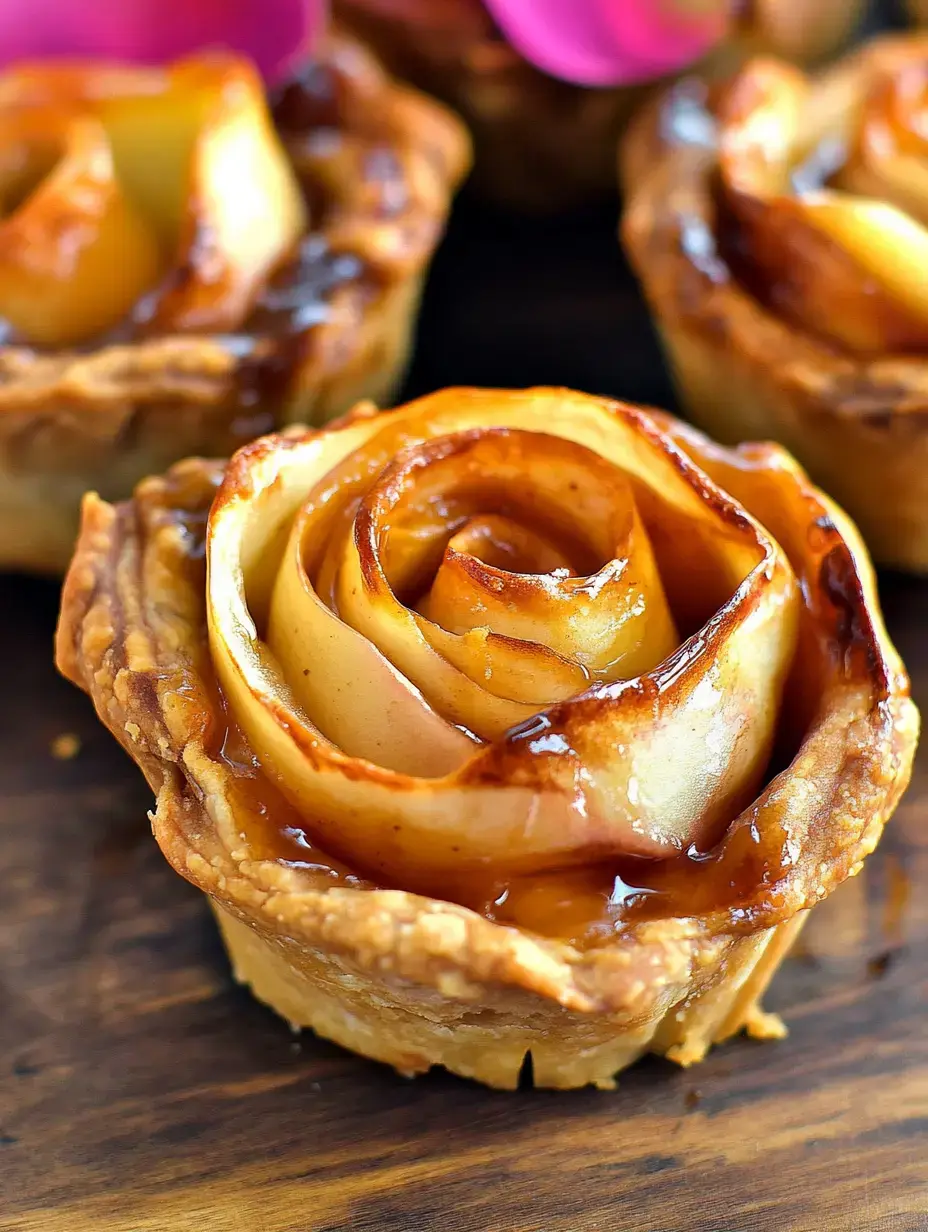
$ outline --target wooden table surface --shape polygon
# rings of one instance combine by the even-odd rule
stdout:
[[[782,968],[767,1002],[791,1024],[790,1039],[778,1044],[729,1043],[691,1072],[651,1059],[625,1074],[616,1093],[489,1092],[439,1073],[412,1083],[306,1035],[300,1038],[233,984],[204,900],[168,869],[151,838],[145,814],[151,800],[141,777],[95,719],[85,698],[55,675],[50,662],[57,589],[52,584],[0,578],[0,646],[3,656],[0,752],[0,1228],[8,1232],[627,1232],[903,1232],[928,1228],[928,746],[920,757],[913,786],[866,871],[815,912],[798,951]],[[527,228],[462,207],[435,272],[411,384],[417,390],[452,381],[556,381],[660,402],[668,393],[648,328],[614,248],[608,211],[563,224]],[[928,711],[928,584],[887,576],[883,593],[890,627],[913,673],[916,695]]]

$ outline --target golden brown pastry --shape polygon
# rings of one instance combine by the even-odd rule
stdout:
[[[133,500],[115,507],[88,496],[78,548],[65,585],[57,648],[59,668],[91,695],[99,716],[143,769],[157,797],[153,831],[171,865],[211,897],[237,976],[287,1019],[411,1075],[437,1064],[498,1087],[514,1087],[528,1054],[539,1086],[611,1085],[614,1073],[649,1049],[688,1065],[741,1027],[765,1036],[782,1030],[758,1001],[809,909],[862,866],[909,779],[918,723],[905,672],[883,628],[869,560],[853,525],[776,445],[725,450],[667,416],[563,390],[450,390],[380,416],[369,406],[323,431],[292,429],[242,448],[228,464],[189,460],[138,487]]]
[[[500,32],[482,0],[335,0],[334,11],[340,23],[367,42],[394,73],[453,106],[465,119],[475,137],[476,161],[473,182],[479,193],[521,210],[551,212],[615,193],[615,148],[629,116],[653,90],[653,85],[583,86],[551,76],[521,56]],[[748,50],[765,49],[806,62],[820,58],[844,43],[858,23],[864,0],[757,0],[733,4],[729,38],[703,61],[707,71],[725,71]],[[675,0],[682,14],[688,8],[686,0]],[[699,13],[699,2],[688,6]]]
[[[922,126],[928,68],[928,38],[904,37],[876,41],[817,79],[779,61],[755,59],[722,88],[683,83],[638,119],[624,146],[624,177],[631,191],[622,234],[662,334],[684,404],[696,422],[724,442],[771,437],[784,443],[857,521],[877,561],[915,571],[928,571],[928,297],[923,276],[928,260],[928,151]]]
[[[259,432],[296,419],[317,423],[344,412],[360,396],[386,397],[403,372],[422,275],[441,232],[451,195],[467,166],[467,142],[461,125],[440,107],[394,85],[356,44],[338,39],[277,100],[275,129],[258,75],[247,61],[225,54],[194,56],[165,70],[73,62],[22,64],[0,78],[0,567],[63,570],[74,544],[81,495],[91,487],[112,498],[127,496],[139,478],[191,453],[226,454]]]

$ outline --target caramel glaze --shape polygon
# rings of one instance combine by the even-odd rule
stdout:
[[[703,914],[743,896],[745,902],[755,898],[758,885],[774,885],[791,863],[789,832],[762,835],[748,824],[738,829],[736,844],[706,852],[691,849],[672,860],[657,861],[629,858],[604,865],[502,880],[489,869],[485,878],[469,877],[466,882],[431,887],[431,895],[467,906],[493,921],[568,942],[583,950],[607,944],[626,926],[645,920]],[[313,842],[307,821],[290,805],[267,775],[241,731],[228,718],[223,699],[219,702],[223,722],[218,724],[207,751],[224,765],[234,779],[235,814],[242,822],[241,836],[256,858],[274,860],[308,875],[322,887],[407,889],[364,878],[363,870],[335,859]],[[796,710],[803,707],[796,680],[782,710],[778,745],[770,774],[786,768],[796,750]]]
[[[588,948],[609,942],[626,921],[640,917],[646,903],[655,917],[674,914],[673,901],[660,887],[656,863],[628,859],[620,871],[615,867],[594,867],[503,881],[488,872],[485,880],[470,879],[464,883],[433,888],[433,895],[468,906],[491,920]],[[242,822],[241,837],[257,858],[273,860],[307,875],[321,888],[403,888],[365,879],[361,872],[330,856],[312,841],[306,822],[271,782],[239,728],[228,719],[224,699],[220,704],[226,723],[218,725],[207,751],[224,765],[234,779],[235,815]],[[680,861],[683,875],[702,857],[694,853]]]
[[[285,399],[292,373],[309,357],[314,341],[312,326],[327,319],[328,303],[338,290],[352,286],[375,295],[378,275],[356,253],[332,251],[322,230],[330,202],[322,186],[300,167],[300,146],[311,141],[327,146],[338,142],[343,128],[349,90],[335,68],[325,64],[312,64],[271,98],[273,116],[285,144],[291,150],[314,227],[263,289],[241,329],[232,334],[215,338],[239,360],[235,397],[241,410],[240,436],[243,441],[272,430],[276,426],[273,413],[263,408],[279,406]],[[125,345],[155,336],[148,328],[156,295],[144,296],[122,323],[75,349],[90,353],[109,345]],[[394,158],[373,159],[367,171],[374,178],[393,182],[399,173]],[[0,345],[24,347],[37,353],[41,350],[0,320]],[[200,242],[208,246],[211,237],[203,235]],[[167,279],[179,277],[174,270]]]

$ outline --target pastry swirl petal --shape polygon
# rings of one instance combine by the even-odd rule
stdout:
[[[845,65],[815,82],[790,66],[774,61],[753,61],[723,90],[718,104],[719,164],[723,197],[742,233],[739,239],[761,279],[770,284],[777,307],[808,328],[860,355],[923,349],[928,345],[928,297],[914,273],[928,257],[928,145],[921,131],[928,93],[928,41],[885,46],[883,55]],[[810,172],[803,162],[825,143],[836,152],[836,168],[825,184],[804,187]]]

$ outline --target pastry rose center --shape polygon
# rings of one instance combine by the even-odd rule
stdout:
[[[580,693],[592,682],[625,679],[657,665],[676,646],[676,636],[646,532],[640,521],[628,480],[617,467],[581,446],[539,433],[494,429],[441,438],[410,448],[380,475],[358,504],[351,534],[332,538],[317,565],[312,551],[313,501],[304,508],[307,578],[317,575],[338,615],[373,643],[420,690],[440,714],[482,738],[490,740],[542,708]],[[492,563],[471,551],[476,547],[510,567]]]

